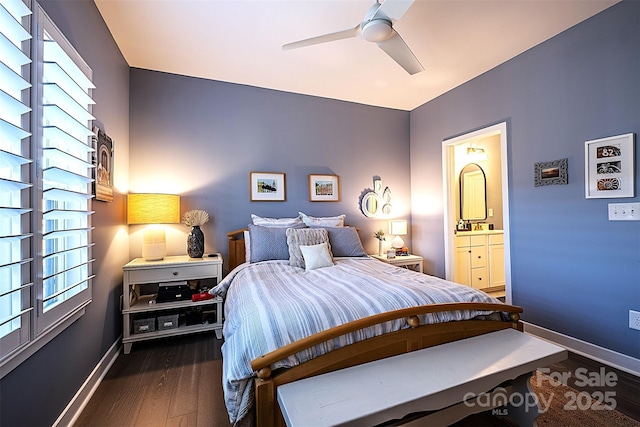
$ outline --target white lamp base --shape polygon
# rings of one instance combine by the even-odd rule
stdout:
[[[145,231],[143,239],[142,256],[146,261],[153,261],[162,260],[166,255],[166,238],[164,228],[148,227]]]
[[[400,249],[403,247],[404,247],[404,240],[398,235],[396,235],[393,240],[392,239],[391,245],[393,248]]]

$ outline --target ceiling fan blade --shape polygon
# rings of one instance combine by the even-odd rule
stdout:
[[[282,46],[282,50],[289,50],[318,44],[328,42],[344,39],[351,38],[357,36],[360,30],[360,24],[359,24],[353,28],[310,38],[286,44]]]
[[[412,75],[424,70],[424,68],[397,32],[393,30],[392,36],[386,40],[377,43],[378,46],[410,74]]]
[[[385,0],[377,10],[371,19],[386,19],[394,23],[401,18],[414,2],[414,0]]]

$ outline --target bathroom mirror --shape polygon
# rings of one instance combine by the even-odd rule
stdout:
[[[486,194],[486,177],[482,168],[477,164],[473,163],[469,163],[461,170],[459,179],[460,187],[460,217],[464,220],[485,220],[487,217]]]

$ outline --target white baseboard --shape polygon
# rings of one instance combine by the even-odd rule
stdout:
[[[122,347],[122,337],[120,336],[109,349],[102,358],[69,403],[62,413],[55,422],[52,427],[72,427],[83,410],[95,392],[108,371],[119,355]]]
[[[640,360],[624,354],[584,341],[526,322],[522,322],[524,325],[524,332],[552,342],[565,348],[575,353],[610,366],[633,375],[640,377]]]

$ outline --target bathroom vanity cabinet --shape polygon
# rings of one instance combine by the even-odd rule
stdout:
[[[504,246],[504,234],[502,230],[485,230],[481,231],[458,232],[455,237],[455,260],[454,281],[469,286],[488,292],[504,291],[505,285]]]

